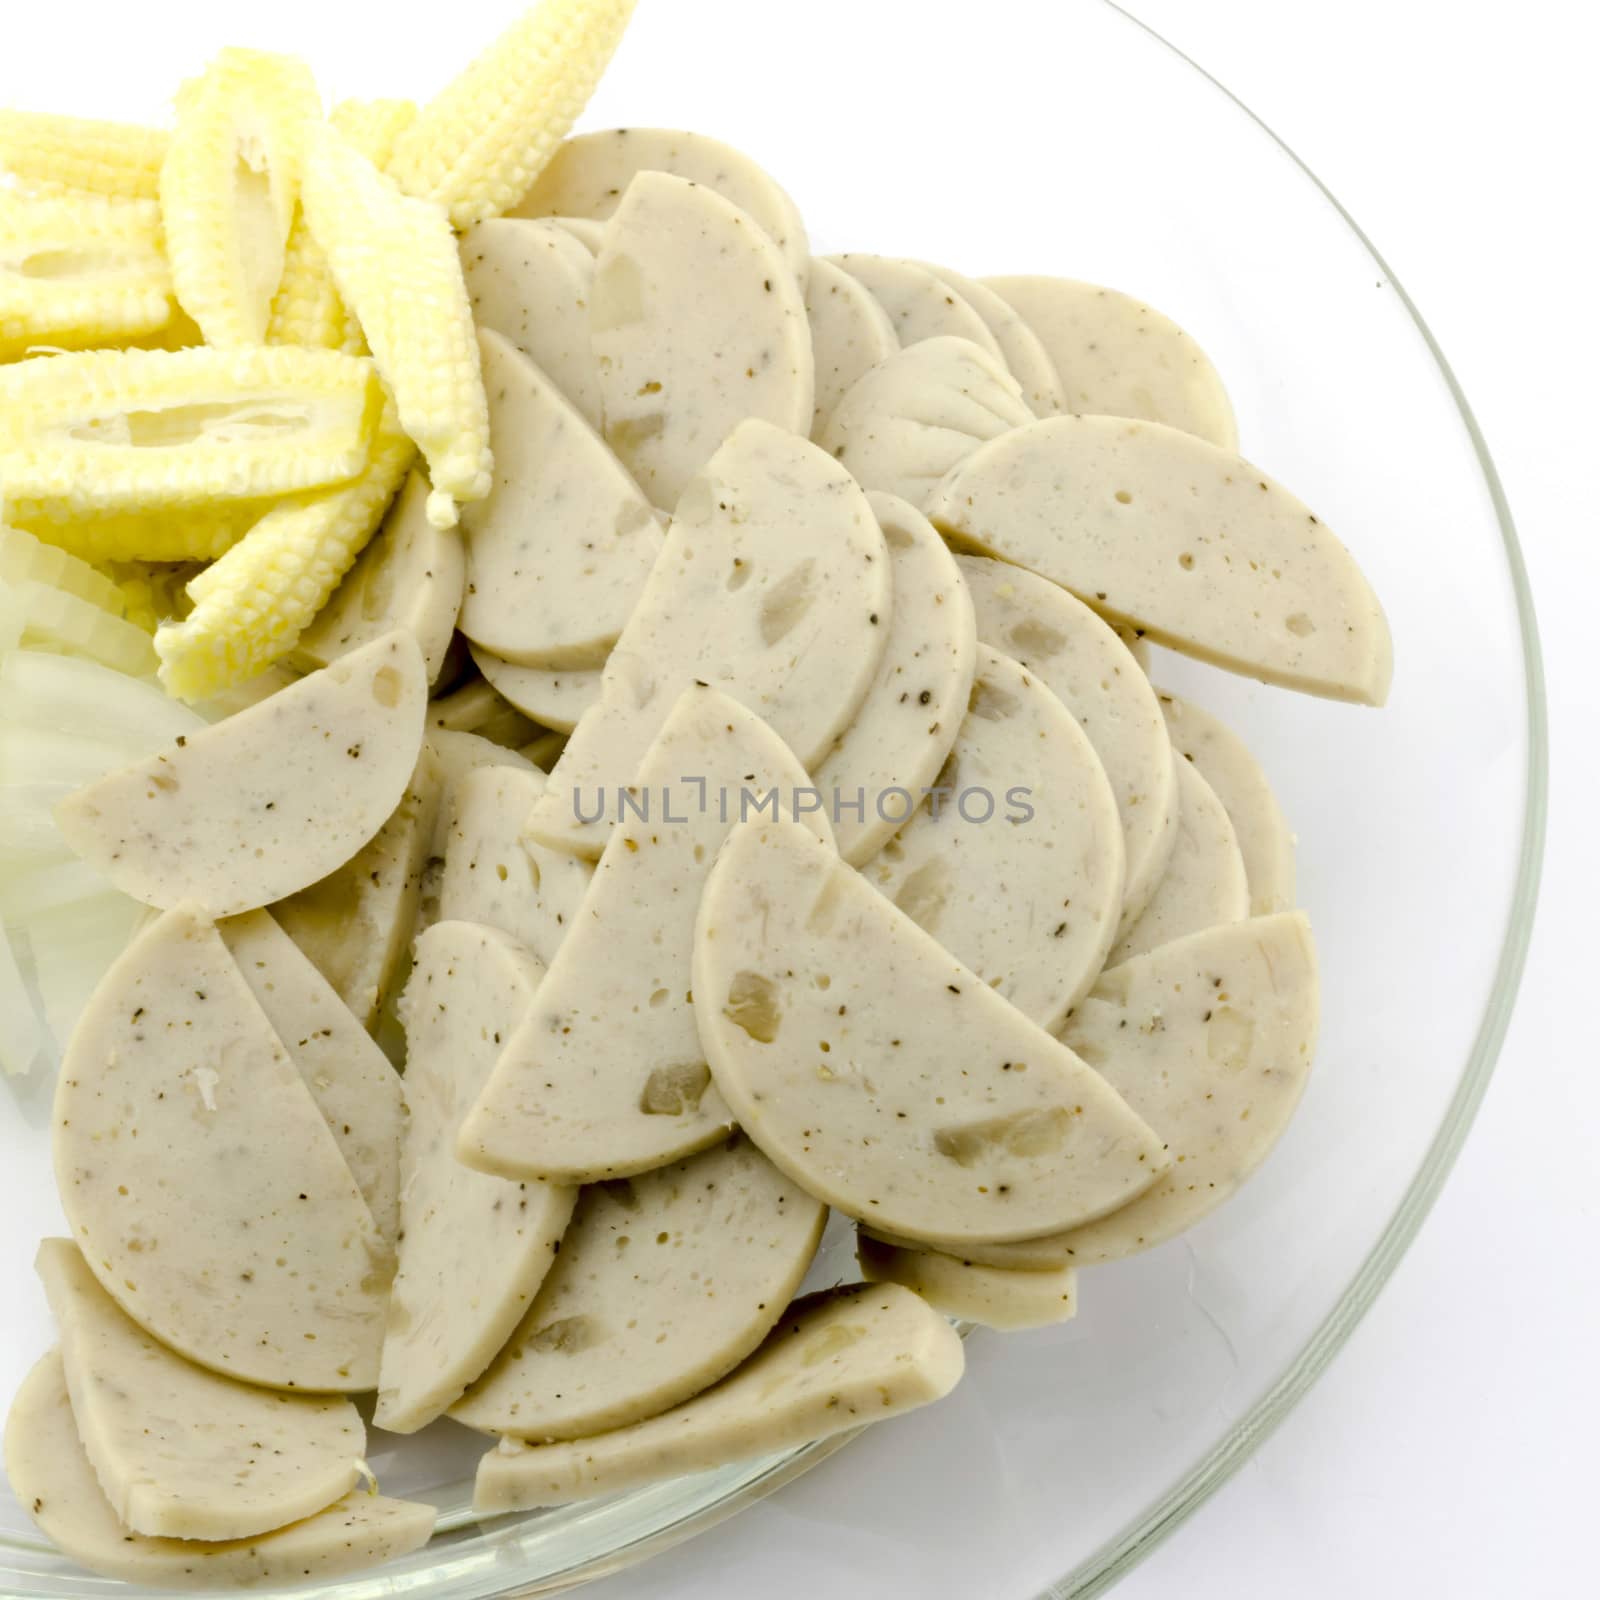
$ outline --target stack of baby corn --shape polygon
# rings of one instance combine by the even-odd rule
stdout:
[[[431,103],[346,101],[325,112],[308,68],[291,57],[230,48],[180,90],[170,131],[18,112],[0,112],[0,495],[9,607],[0,620],[17,638],[94,656],[127,672],[155,664],[136,630],[152,632],[161,681],[172,696],[196,702],[254,676],[289,651],[370,538],[419,451],[431,483],[428,517],[442,527],[491,486],[487,404],[454,230],[515,206],[581,111],[620,39],[634,0],[541,0]]]

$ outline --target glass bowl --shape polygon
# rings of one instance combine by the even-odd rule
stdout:
[[[1534,618],[1509,513],[1465,400],[1419,315],[1355,223],[1273,134],[1192,63],[1113,7],[1090,0],[917,8],[814,4],[781,34],[768,8],[685,0],[645,7],[586,124],[693,125],[747,148],[793,190],[820,250],[863,248],[941,261],[966,272],[1058,271],[1128,289],[1173,315],[1206,346],[1232,389],[1245,454],[1300,493],[1350,544],[1385,600],[1396,640],[1395,694],[1382,714],[1275,692],[1157,652],[1156,679],[1226,716],[1260,755],[1299,834],[1300,885],[1324,961],[1325,1014],[1317,1067],[1300,1113],[1274,1157],[1236,1199],[1188,1236],[1148,1255],[1080,1275],[1081,1314],[1058,1330],[969,1338],[969,1374],[948,1401],[875,1432],[553,1513],[475,1524],[467,1504],[478,1439],[448,1422],[405,1444],[375,1435],[372,1459],[387,1491],[434,1500],[443,1530],[426,1550],[368,1575],[291,1591],[323,1600],[472,1600],[547,1593],[598,1576],[602,1596],[875,1594],[1001,1600],[1098,1594],[1224,1479],[1316,1378],[1396,1265],[1448,1172],[1494,1066],[1525,952],[1538,874],[1544,805],[1544,715]],[[0,1263],[10,1307],[0,1339],[0,1394],[7,1395],[52,1336],[29,1267],[37,1238],[62,1227],[48,1167],[46,1083],[13,1086],[0,1126]],[[333,92],[426,92],[432,68],[413,33],[373,36],[314,4],[276,5],[268,41],[311,52]],[[0,1494],[0,1592],[20,1600],[133,1592],[74,1570],[46,1548],[13,1498]],[[235,29],[227,16],[177,64],[168,43],[129,44],[141,73],[121,74],[102,114],[154,114],[171,77]],[[68,110],[83,104],[81,78],[63,69],[0,87],[0,98]],[[451,7],[456,39],[486,38],[517,6],[466,2]],[[834,1229],[813,1276],[818,1283],[855,1275],[844,1230]],[[631,1573],[620,1570],[720,1521],[718,1532]]]

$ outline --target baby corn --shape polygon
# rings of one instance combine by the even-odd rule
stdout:
[[[101,351],[36,358],[0,369],[0,475],[12,520],[27,528],[183,508],[208,512],[235,502],[329,487],[364,471],[383,396],[370,362],[339,353],[263,347],[251,350]],[[136,548],[98,553],[126,558],[179,558],[179,552]]]
[[[401,99],[351,100],[341,101],[330,114],[329,122],[381,171],[387,170],[399,141],[418,116],[418,109],[414,102]]]
[[[171,282],[164,255],[160,211],[148,200],[115,200],[84,193],[44,198],[0,193],[0,359],[13,359],[34,346],[85,348],[112,346],[157,333],[168,324],[173,311]]]
[[[341,348],[352,354],[366,353],[359,327],[343,305],[324,254],[312,236],[302,208],[297,212],[288,241],[282,278],[272,305],[266,336],[269,343],[298,345],[308,348]],[[415,105],[404,100],[344,101],[334,108],[329,121],[364,155],[381,170],[389,160],[398,136],[416,115]]]
[[[457,228],[506,212],[523,198],[590,98],[631,17],[635,0],[541,0],[423,110],[399,141],[390,170],[406,193],[443,204]]]
[[[185,592],[185,584],[195,573],[195,565],[188,563],[110,562],[106,570],[121,597],[126,618],[148,634],[153,634],[162,622],[186,616],[191,608]]]
[[[237,348],[264,342],[273,298],[282,277],[307,128],[320,116],[320,105],[308,68],[294,58],[232,48],[221,53],[201,77],[185,85],[179,96],[177,127],[161,169],[160,195],[176,298],[214,347]]]
[[[158,199],[160,170],[170,140],[166,131],[113,122],[0,109],[0,169],[40,191],[80,191],[104,196],[151,200]]]
[[[147,511],[77,514],[58,506],[8,507],[8,513],[44,544],[101,566],[117,562],[201,562],[215,560],[233,546],[275,502],[272,496],[261,500],[155,507]]]
[[[340,293],[359,323],[378,368],[393,395],[401,427],[426,457],[432,489],[427,512],[437,527],[455,524],[458,503],[484,498],[492,482],[488,413],[471,310],[457,244],[444,212],[434,204],[407,198],[338,132],[325,125],[314,133],[303,176],[302,202],[311,232],[326,254]]]
[[[377,529],[420,449],[429,471],[428,517],[445,527],[493,484],[488,412],[469,300],[453,229],[509,209],[525,194],[589,98],[631,15],[635,0],[542,0],[421,112],[408,101],[343,102],[325,122],[309,70],[291,57],[229,48],[179,91],[174,132],[96,121],[0,111],[0,364],[0,465],[10,529],[0,533],[0,589],[41,614],[32,634],[142,672],[156,660],[169,693],[203,700],[259,674],[293,647]]]
[[[195,607],[185,621],[160,626],[155,636],[161,679],[171,695],[187,701],[202,700],[257,674],[290,650],[331,594],[376,529],[414,458],[414,449],[389,416],[380,431],[369,468],[358,480],[340,489],[287,502],[271,511],[228,553],[191,580],[187,589]]]

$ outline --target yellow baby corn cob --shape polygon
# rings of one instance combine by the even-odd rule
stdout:
[[[126,619],[145,633],[153,635],[160,623],[160,617],[155,589],[143,578],[127,578],[119,586],[123,594]]]
[[[268,344],[297,346],[314,349],[343,348],[349,321],[324,257],[305,223],[303,213],[297,214],[286,247],[283,274],[272,303],[265,336]]]
[[[147,633],[153,634],[161,623],[186,616],[191,608],[184,587],[197,570],[192,563],[113,562],[107,565],[108,575],[121,596],[126,618]]]
[[[540,0],[426,107],[398,143],[390,170],[406,193],[443,204],[458,228],[507,211],[521,200],[587,103],[618,44],[634,8],[634,0]]]
[[[370,362],[338,353],[262,347],[248,350],[104,351],[48,356],[0,368],[0,476],[13,521],[29,528],[176,508],[209,512],[230,503],[333,486],[365,470],[383,394]],[[107,557],[171,557],[173,552],[138,548],[100,551]]]
[[[42,198],[0,192],[0,359],[12,359],[34,346],[83,348],[111,346],[156,333],[168,324],[173,311],[171,282],[165,260],[159,206],[148,200],[116,200],[89,194]]]
[[[484,498],[493,481],[488,416],[474,327],[457,243],[442,209],[430,203],[407,198],[338,132],[324,124],[313,133],[303,176],[302,201],[311,231],[325,252],[342,298],[355,316],[395,402],[400,425],[426,457],[432,488],[427,513],[436,526],[451,526],[457,519],[457,503]]]
[[[204,336],[188,315],[174,303],[167,323],[154,334],[129,342],[126,347],[172,351],[197,347],[205,343]]]
[[[215,347],[234,348],[262,343],[284,267],[285,249],[293,218],[306,129],[321,111],[310,70],[293,58],[256,51],[225,49],[201,77],[185,85],[178,97],[178,123],[160,173],[160,194],[173,281],[178,301]]]
[[[369,468],[363,476],[345,488],[288,502],[272,510],[229,553],[189,581],[189,594],[195,605],[186,621],[161,625],[155,636],[161,679],[170,694],[186,701],[203,700],[257,674],[287,653],[326,601],[375,530],[416,455],[410,440],[399,432],[391,412],[380,429]]]
[[[302,209],[297,212],[287,244],[282,278],[273,301],[266,336],[269,343],[299,345],[308,348],[341,348],[354,355],[366,352],[358,324],[349,315],[339,295],[324,254],[312,236]],[[414,103],[401,100],[350,101],[341,102],[331,113],[330,122],[380,170],[387,164],[399,135],[416,115]]]
[[[215,560],[233,546],[276,501],[276,496],[256,501],[214,502],[188,507],[160,507],[144,512],[72,515],[69,509],[57,506],[8,507],[8,514],[41,542],[101,566],[118,561],[185,562]]]
[[[170,138],[165,131],[120,123],[0,109],[0,169],[41,190],[83,191],[107,196],[157,200],[160,170]]]
[[[419,115],[417,106],[410,100],[381,98],[370,100],[345,100],[335,106],[329,117],[331,124],[380,170],[387,170],[399,140]]]

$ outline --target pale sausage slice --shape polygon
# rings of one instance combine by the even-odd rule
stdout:
[[[1142,911],[1166,867],[1177,835],[1178,799],[1174,758],[1155,690],[1114,630],[1068,592],[1024,569],[983,557],[963,556],[958,559],[976,610],[979,635],[985,642],[1014,657],[1060,699],[1088,737],[1112,785],[1122,825],[1126,873],[1122,918],[1128,922]]]
[[[501,695],[485,676],[471,677],[447,694],[431,701],[427,716],[429,731],[469,732],[514,750],[537,732],[525,715]]]
[[[1192,762],[1178,763],[1179,824],[1177,837],[1166,869],[1143,912],[1128,926],[1106,961],[1110,968],[1185,935],[1250,916],[1249,890],[1244,860],[1229,816]]]
[[[963,338],[937,337],[914,343],[868,370],[842,397],[818,436],[818,442],[867,488],[893,493],[920,507],[943,478],[985,442],[1035,419],[1017,384],[1000,357]]]
[[[1232,824],[1243,860],[1249,889],[1251,916],[1261,916],[1292,909],[1296,900],[1294,838],[1263,770],[1243,740],[1211,713],[1166,691],[1158,694],[1175,753],[1192,764],[1219,799]]]
[[[857,866],[871,857],[899,827],[943,766],[964,717],[978,657],[972,605],[954,557],[927,520],[909,504],[891,495],[873,493],[868,497],[887,544],[892,578],[893,614],[877,676],[855,717],[815,769],[815,784],[827,799],[841,856]]]
[[[485,1374],[450,1411],[456,1419],[479,1429],[536,1440],[579,1438],[619,1428],[677,1405],[725,1376],[760,1344],[787,1308],[817,1251],[827,1209],[785,1178],[747,1140],[737,1137],[670,1167],[585,1188],[559,1255],[520,1327]]]
[[[548,967],[576,918],[594,871],[590,862],[523,837],[523,825],[533,804],[544,792],[547,783],[542,772],[498,765],[467,773],[452,790],[442,841],[444,858],[439,894],[440,917],[486,925],[511,936]]]
[[[78,1440],[59,1352],[50,1352],[32,1369],[12,1403],[5,1431],[5,1467],[11,1490],[45,1534],[67,1558],[98,1574],[162,1592],[283,1586],[342,1575],[414,1552],[428,1542],[437,1516],[433,1506],[353,1491],[326,1510],[273,1532],[244,1539],[213,1542],[146,1537],[129,1531],[115,1515]]]
[[[429,928],[416,942],[415,963],[398,1006],[407,1041],[405,1089],[409,1118],[403,1150],[402,1235],[383,1348],[374,1421],[391,1432],[412,1433],[439,1415],[482,1373],[532,1303],[559,1247],[577,1198],[575,1189],[507,1180],[472,1171],[455,1160],[454,1148],[460,1120],[479,1092],[507,1038],[526,1015],[543,972],[542,964],[502,933],[472,924],[446,921]]]
[[[601,131],[565,140],[512,215],[522,217],[555,217],[576,233],[575,219],[603,219],[611,217],[634,176],[645,169],[674,175],[712,189],[752,217],[778,245],[792,273],[803,281],[810,260],[805,228],[793,201],[775,180],[745,154],[706,135],[670,129],[630,128]]]
[[[1172,1156],[1172,1165],[1145,1198],[1082,1231],[1071,1245],[1078,1263],[1115,1258],[1175,1236],[1221,1204],[1264,1160],[1288,1124],[1310,1073],[1318,1029],[1319,985],[1316,953],[1307,917],[1295,911],[1206,930],[1108,972],[1062,1033],[1068,1043],[1095,1066],[1160,1133]]]
[[[806,830],[794,824],[750,821],[730,833],[707,882],[696,927],[693,972],[695,1017],[715,1081],[745,1132],[784,1170],[819,1198],[867,1224],[918,1240],[1007,1240],[1051,1231],[1113,1210],[1147,1188],[1164,1161],[1157,1137],[1092,1070],[974,975]]]
[[[555,730],[547,730],[521,748],[520,753],[540,771],[547,773],[552,769],[565,746],[567,735]]]
[[[1352,556],[1299,500],[1240,458],[1167,426],[1102,416],[1043,419],[980,447],[939,486],[925,508],[936,527],[965,546],[1026,567],[1072,591],[1111,621],[1143,629],[1152,640],[1232,670],[1305,692],[1377,705],[1387,696],[1392,667],[1390,632],[1379,602]]]
[[[1002,362],[1000,347],[980,315],[947,283],[929,268],[909,260],[864,253],[849,253],[823,258],[859,280],[885,309],[902,347],[924,340],[944,336],[960,337],[974,343]]]
[[[400,1080],[392,1066],[330,984],[267,912],[260,911],[225,920],[217,929],[241,973],[318,1106],[385,1242],[393,1246],[399,1227],[399,1151],[404,1113]]]
[[[376,1378],[389,1254],[323,1116],[217,932],[195,907],[179,907],[141,933],[109,971],[79,1021],[63,1062],[55,1096],[53,1150],[57,1182],[72,1234],[101,1283],[133,1320],[184,1356],[237,1378],[274,1387],[351,1392],[371,1388]]]
[[[603,426],[599,387],[589,328],[589,302],[594,278],[594,251],[557,223],[494,217],[473,225],[460,239],[463,269],[477,328],[501,336],[530,359],[571,406],[596,430]],[[492,408],[495,389],[485,382]]]
[[[1285,1129],[1299,1101],[1311,1068],[1318,1026],[1319,990],[1315,948],[1306,916],[1294,911],[1205,930],[1107,971],[1063,1031],[1063,1037],[1153,1125],[1166,1143],[1173,1163],[1151,1189],[1128,1206],[1084,1227],[1020,1244],[981,1247],[963,1253],[997,1266],[1022,1269],[1090,1265],[1120,1258],[1172,1239],[1220,1206],[1265,1159]]]
[[[1076,1271],[1073,1267],[1036,1271],[1015,1271],[991,1267],[940,1252],[889,1243],[858,1230],[857,1260],[868,1283],[894,1282],[912,1291],[949,1317],[1001,1330],[1016,1331],[1057,1324],[1072,1319],[1077,1309]]]
[[[470,732],[436,729],[428,735],[428,743],[440,765],[446,801],[468,773],[486,766],[503,766],[525,771],[533,770],[533,763],[521,752]],[[441,826],[446,820],[445,814],[441,813]],[[442,830],[435,838],[442,838]]]
[[[429,482],[420,472],[410,473],[384,522],[296,646],[293,659],[310,668],[321,667],[399,626],[411,632],[418,642],[430,684],[440,679],[464,593],[466,565],[460,528],[436,529],[426,516]]]
[[[604,234],[604,223],[595,217],[553,216],[546,219],[552,226],[558,228],[576,240],[593,256],[598,254]],[[620,199],[620,189],[612,201]]]
[[[584,715],[550,777],[549,789],[530,817],[530,832],[557,847],[596,857],[610,835],[610,807],[599,821],[584,820],[599,793],[609,798],[633,780],[645,752],[682,692],[698,682],[711,685],[754,711],[809,769],[849,724],[874,680],[891,623],[892,579],[885,541],[863,492],[836,461],[804,439],[752,419],[738,426],[684,494],[643,594],[603,671],[601,701]]]
[[[589,317],[607,441],[654,504],[668,510],[730,430],[753,416],[804,436],[811,429],[815,374],[801,285],[772,240],[752,218],[712,189],[654,170],[635,175],[609,223],[596,263]]]
[[[1114,940],[1123,901],[1123,833],[1112,788],[1091,742],[1059,700],[1027,668],[982,644],[968,710],[933,791],[902,828],[862,870],[868,881],[979,978],[1045,1031],[1053,1031],[1098,975]]]
[[[458,625],[470,641],[507,662],[548,668],[599,665],[623,627],[648,576],[661,543],[661,529],[651,505],[602,440],[531,361],[494,332],[479,334],[495,458],[494,484],[489,497],[462,509],[467,549],[467,582]]]
[[[758,1351],[721,1383],[670,1411],[625,1428],[573,1442],[490,1451],[479,1465],[473,1506],[482,1513],[564,1504],[805,1444],[874,1421],[880,1421],[941,1398],[955,1386],[965,1366],[961,1341],[947,1321],[914,1294],[897,1286],[856,1284],[798,1299]]]
[[[179,1539],[236,1539],[264,1533],[324,1510],[357,1485],[366,1436],[359,1414],[348,1399],[284,1394],[248,1385],[203,1369],[172,1352],[133,1323],[104,1291],[71,1240],[45,1239],[36,1261],[60,1334],[62,1361],[79,1438],[116,1517],[135,1533]]]
[[[436,729],[428,735],[428,744],[439,764],[441,778],[440,801],[430,852],[424,867],[416,914],[415,933],[419,934],[441,918],[440,896],[455,806],[461,786],[472,772],[484,767],[504,767],[543,776],[527,755],[470,732]],[[479,920],[468,916],[461,920]]]
[[[1148,676],[1151,664],[1151,647],[1142,630],[1125,626],[1118,626],[1113,629],[1141,669]]]
[[[984,283],[1017,311],[1040,339],[1061,379],[1065,412],[1131,417],[1163,423],[1200,437],[1226,450],[1238,450],[1238,435],[1232,407],[1215,367],[1193,339],[1162,313],[1118,291],[1079,281],[1043,276],[985,278]]]
[[[430,748],[425,745],[401,802],[374,838],[345,864],[319,882],[272,906],[273,917],[367,1029],[373,1029],[405,958],[416,919],[422,883],[436,827],[442,783],[440,767]]]
[[[1055,415],[1066,409],[1064,393],[1053,362],[1042,341],[1020,314],[988,285],[940,266],[929,266],[929,270],[951,287],[987,326],[1035,416]]]
[[[520,666],[498,659],[489,652],[474,648],[471,655],[486,681],[512,706],[545,728],[570,735],[585,711],[600,700],[602,685],[601,666],[547,669]]]
[[[400,800],[420,751],[428,687],[421,652],[410,632],[396,630],[207,729],[180,737],[165,753],[102,777],[61,801],[55,817],[67,844],[132,897],[164,909],[194,899],[216,917],[254,909],[311,884],[347,861],[375,834]]]
[[[732,1116],[711,1081],[692,1009],[690,959],[702,889],[728,828],[759,803],[792,815],[812,794],[793,755],[761,720],[715,689],[685,690],[637,772],[630,804],[607,802],[623,813],[527,1019],[515,1034],[463,1127],[458,1153],[470,1165],[494,1173],[582,1183],[625,1176],[677,1160],[716,1142],[732,1128]],[[820,807],[806,812],[807,838],[830,837]]]
[[[896,352],[900,345],[887,312],[863,284],[828,260],[818,259],[811,263],[804,300],[811,334],[815,372],[815,396],[811,437],[817,438],[840,398],[865,371]]]

